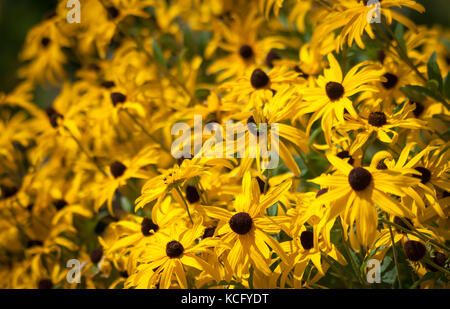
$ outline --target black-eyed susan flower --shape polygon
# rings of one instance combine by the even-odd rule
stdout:
[[[374,8],[374,4],[366,0],[361,1],[349,0],[343,1],[332,1],[334,5],[335,11],[330,13],[323,22],[320,28],[315,33],[319,36],[337,29],[342,28],[338,38],[341,49],[346,42],[350,47],[355,42],[361,49],[366,48],[361,37],[365,31],[371,39],[376,38],[372,29],[372,19],[381,20],[383,15],[386,19],[387,23],[391,24],[393,19],[405,25],[410,28],[415,29],[415,24],[409,19],[392,8],[397,7],[407,7],[415,10],[419,12],[424,12],[424,7],[415,1],[409,0],[403,0],[397,1],[391,0],[379,1],[378,12]]]
[[[344,77],[340,65],[332,53],[327,56],[331,68],[324,70],[324,75],[317,78],[317,87],[302,89],[300,90],[303,95],[304,102],[299,107],[298,115],[313,113],[308,123],[306,132],[309,133],[314,122],[320,119],[327,143],[330,144],[331,130],[334,125],[339,122],[344,122],[344,112],[345,110],[356,118],[357,113],[349,97],[362,91],[375,91],[374,87],[369,84],[380,79],[379,73],[375,70],[368,67],[366,63],[361,63],[354,66]]]
[[[352,131],[356,133],[356,139],[352,146],[352,150],[361,148],[373,134],[376,135],[377,139],[388,144],[394,143],[398,140],[399,130],[407,129],[411,130],[428,129],[427,124],[420,120],[412,117],[413,106],[406,104],[396,113],[391,114],[382,110],[376,110],[364,112],[361,112],[359,117],[355,119],[349,116],[345,116],[346,120],[345,123],[337,125],[337,127],[347,132]]]
[[[115,214],[112,205],[112,201],[114,196],[114,192],[122,186],[126,185],[128,179],[132,178],[145,179],[151,174],[141,169],[156,162],[157,156],[153,147],[148,147],[143,149],[131,160],[123,160],[123,162],[115,160],[109,164],[109,173],[105,179],[97,185],[98,189],[98,193],[95,205],[95,209],[99,209],[106,202],[108,209],[111,214]]]
[[[291,154],[298,152],[308,153],[307,138],[306,134],[298,128],[282,122],[288,119],[290,114],[300,101],[301,97],[294,87],[285,87],[268,100],[262,102],[261,106],[255,108],[254,112],[245,119],[243,123],[247,128],[246,134],[241,135],[237,140],[237,147],[236,151],[242,155],[240,175],[244,174],[255,160],[257,164],[257,169],[262,173],[267,169],[272,169],[276,167],[275,165],[267,162],[262,162],[265,160],[270,162],[275,159],[270,156],[270,152],[277,153],[289,169],[296,177],[300,177],[300,169]],[[295,148],[294,152],[289,149],[293,144]]]
[[[222,208],[214,207],[205,207],[206,213],[211,217],[219,220],[219,224],[217,228],[217,235],[223,242],[232,248],[225,253],[228,261],[237,278],[239,278],[248,273],[250,265],[258,269],[267,275],[271,272],[269,268],[270,255],[271,251],[269,247],[284,260],[286,256],[279,244],[270,236],[265,233],[275,233],[279,232],[281,228],[280,223],[290,220],[286,217],[269,217],[265,215],[266,208],[273,205],[284,191],[288,190],[291,184],[288,180],[279,185],[277,189],[263,196],[260,193],[259,185],[256,179],[252,179],[248,171],[244,176],[242,183],[242,194],[238,195],[234,203],[234,211],[232,212]],[[218,253],[219,256],[225,252],[221,249]]]
[[[343,160],[334,156],[327,155],[328,160],[338,171],[332,175],[323,175],[311,180],[324,187],[328,188],[328,192],[319,196],[316,202],[320,204],[333,201],[330,205],[329,209],[323,218],[320,227],[336,216],[341,215],[347,224],[352,227],[356,221],[356,235],[350,227],[350,238],[357,239],[361,243],[366,246],[371,243],[375,235],[377,224],[377,211],[375,205],[390,214],[403,217],[412,217],[411,211],[394,199],[391,195],[402,196],[406,196],[403,189],[418,183],[417,179],[386,170],[380,170],[370,167],[353,167]],[[356,246],[355,250],[360,250]]]
[[[259,66],[263,65],[268,54],[273,49],[283,49],[285,45],[283,38],[274,36],[270,37],[258,38],[259,30],[262,26],[264,19],[260,16],[258,16],[256,11],[252,11],[244,17],[237,16],[232,22],[228,29],[227,25],[221,25],[218,31],[223,33],[222,35],[226,42],[218,42],[218,46],[229,54],[222,58],[216,59],[208,69],[211,73],[218,73],[217,81],[221,82],[233,76],[240,76],[250,69],[255,69]]]
[[[137,288],[142,287],[148,287],[158,284],[159,288],[166,289],[173,287],[188,288],[186,273],[183,267],[191,267],[211,274],[215,277],[216,272],[213,267],[200,258],[197,254],[205,252],[212,254],[211,248],[218,244],[217,240],[210,238],[202,239],[197,245],[195,242],[203,233],[200,220],[192,228],[179,231],[171,227],[169,235],[163,235],[154,242],[146,246],[145,251],[139,260],[140,264],[136,269],[137,273],[134,279],[134,283]],[[147,270],[153,270],[149,273]]]

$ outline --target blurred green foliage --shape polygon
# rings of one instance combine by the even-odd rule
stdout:
[[[18,56],[23,46],[26,35],[30,28],[41,21],[47,12],[55,8],[58,1],[54,0],[0,0],[0,37],[2,42],[0,52],[0,91],[5,92],[12,90],[18,81],[16,72],[20,64],[18,60]],[[426,24],[428,25],[439,24],[450,28],[449,0],[417,0],[425,6],[427,10],[425,14],[412,13],[410,17],[418,24]]]
[[[16,72],[20,64],[18,60],[18,56],[23,46],[26,35],[30,28],[41,21],[46,13],[56,7],[58,0],[0,0],[0,36],[1,40],[0,57],[0,91],[10,91],[18,82]]]

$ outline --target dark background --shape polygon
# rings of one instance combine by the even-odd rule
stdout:
[[[46,13],[56,7],[58,0],[0,0],[0,92],[9,92],[17,83],[16,71],[19,66],[18,55],[23,45],[26,34],[31,27],[41,21]],[[423,14],[410,13],[410,17],[418,24],[429,24],[427,25],[440,24],[450,28],[450,0],[419,0],[426,8],[426,12]]]

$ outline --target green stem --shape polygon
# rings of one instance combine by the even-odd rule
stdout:
[[[431,260],[427,257],[424,257],[422,260],[426,263],[435,268],[441,272],[447,275],[448,276],[450,275],[450,271],[438,265]]]
[[[195,97],[191,95],[189,91],[185,86],[183,83],[182,83],[169,72],[165,67],[158,63],[158,61],[154,61],[154,62],[158,67],[160,73],[161,72],[173,83],[180,87],[186,95],[190,98],[189,105],[193,102],[195,101]],[[123,30],[121,26],[117,23],[113,22],[118,30],[125,36],[131,40],[137,45],[140,50],[142,50],[149,60],[153,60],[154,58],[143,46],[143,45],[137,38],[126,31]],[[107,10],[107,6],[105,4],[103,0],[99,1],[102,6],[103,6],[105,10]]]
[[[342,281],[346,288],[348,288],[348,282],[345,274],[340,267],[336,266],[333,259],[332,261],[325,253],[321,252],[321,254],[325,261],[329,264],[332,269],[335,269],[337,273],[337,277]]]
[[[368,140],[365,144],[363,148],[363,153],[362,162],[364,162],[364,157],[365,159],[366,155],[367,150],[369,147],[374,141],[377,137],[377,135],[372,132]]]
[[[204,205],[207,205],[203,192],[205,191],[201,190],[198,182],[195,182],[194,185],[196,189],[199,194],[201,200]]]
[[[396,269],[399,288],[402,289],[402,285],[400,277],[400,272],[398,260],[397,251],[395,245],[395,241],[391,226],[388,226],[391,240],[392,245],[392,249],[393,253],[394,261]]]
[[[121,109],[127,113],[127,114],[133,121],[142,131],[146,135],[154,142],[160,146],[162,150],[170,154],[170,151],[160,142],[152,135],[148,132],[146,128],[137,120],[135,116],[130,113],[127,109]]]
[[[349,258],[350,262],[350,263],[355,274],[361,285],[361,286],[365,287],[365,284],[363,279],[353,258],[351,254],[351,250],[346,240],[345,234],[346,232],[344,229],[340,218],[338,218],[338,220],[340,227],[342,235],[342,242],[344,246],[346,252]]]
[[[450,249],[444,245],[440,244],[429,238],[423,234],[419,232],[417,233],[401,226],[394,223],[381,218],[378,220],[383,223],[391,226],[408,234],[410,234],[417,237],[426,242],[429,242],[442,249],[448,252],[450,252]]]
[[[206,200],[206,205],[210,205],[210,202],[206,191],[200,181],[200,178],[198,181],[198,185],[202,192],[203,195],[204,193],[204,197]]]
[[[107,177],[108,176],[107,174],[94,158],[89,155],[89,154],[84,148],[81,143],[70,130],[66,127],[63,128],[69,133],[72,138],[77,144],[81,151],[95,164],[98,169],[103,175]]]
[[[419,71],[407,54],[407,52],[403,50],[397,38],[390,27],[387,24],[385,20],[383,20],[383,23],[389,33],[392,37],[392,39],[396,42],[396,46],[394,47],[398,53],[398,57],[406,63],[426,85],[428,81],[426,77]],[[450,109],[450,105],[446,100],[441,94],[440,92],[433,91],[433,92],[438,98],[440,102],[444,104],[447,109]]]
[[[180,189],[178,185],[175,186],[175,187],[178,193],[183,201],[187,211],[188,216],[192,225],[194,225],[189,209],[189,207]]]
[[[308,169],[311,173],[313,177],[313,178],[319,176],[320,174],[320,173],[316,171],[312,163],[311,165],[310,163],[302,152],[297,145],[293,144],[292,144],[302,160],[304,164]]]

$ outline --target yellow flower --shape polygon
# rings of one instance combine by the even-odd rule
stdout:
[[[346,223],[350,228],[350,239],[354,250],[359,251],[359,246],[355,244],[362,243],[365,247],[371,243],[376,235],[377,221],[378,223],[376,206],[390,214],[403,217],[412,217],[411,212],[391,196],[405,196],[405,188],[417,184],[419,180],[412,177],[404,176],[399,173],[387,170],[381,170],[371,167],[353,167],[341,159],[331,155],[327,155],[327,158],[330,162],[338,171],[332,175],[323,175],[316,178],[311,181],[329,189],[328,192],[319,196],[315,203],[321,204],[332,202],[327,212],[318,227],[320,231],[331,220],[341,214]],[[353,225],[356,221],[356,236],[353,230]]]
[[[71,45],[70,41],[61,31],[60,24],[61,22],[60,17],[50,19],[45,21],[38,26],[32,29],[27,35],[25,47],[20,55],[20,60],[29,62],[19,70],[19,75],[32,81],[36,81],[40,83],[49,82],[56,85],[65,75],[64,65],[66,64],[67,58],[63,50]]]
[[[381,141],[388,144],[393,144],[397,142],[398,137],[400,130],[410,129],[411,130],[428,129],[427,124],[423,121],[411,117],[414,106],[405,103],[400,110],[393,114],[385,113],[382,109],[368,112],[361,113],[356,119],[349,116],[344,117],[346,118],[346,123],[338,124],[336,129],[345,131],[346,132],[354,132],[356,136],[355,140],[351,147],[353,151],[362,147],[373,134]]]
[[[217,81],[221,82],[235,76],[241,76],[248,70],[255,69],[259,66],[268,65],[273,63],[267,61],[268,53],[273,49],[283,49],[285,45],[282,37],[268,36],[258,40],[259,29],[264,21],[261,16],[257,16],[257,12],[253,10],[243,20],[239,17],[233,20],[229,28],[225,24],[219,25],[221,26],[217,31],[221,32],[225,42],[218,43],[219,47],[229,53],[227,56],[217,59],[208,67],[208,71],[212,74],[218,73]]]
[[[153,146],[149,146],[142,149],[135,157],[130,160],[123,160],[123,162],[116,160],[110,163],[109,168],[110,172],[96,187],[96,197],[95,208],[97,212],[106,201],[109,213],[114,214],[112,203],[115,191],[121,187],[127,184],[127,180],[131,178],[146,179],[150,174],[142,170],[143,167],[156,163],[158,159],[157,154]]]
[[[200,253],[214,254],[210,249],[218,244],[217,240],[210,238],[202,240],[197,244],[194,242],[203,234],[202,221],[198,220],[194,226],[181,232],[171,227],[169,236],[163,235],[154,242],[147,245],[143,254],[139,261],[140,265],[136,268],[136,274],[134,278],[134,285],[138,288],[146,288],[157,285],[164,290],[174,286],[185,289],[188,288],[186,273],[183,267],[189,267],[210,273],[216,279],[216,270],[197,255]],[[174,278],[176,282],[175,286],[172,283]]]
[[[233,166],[225,159],[211,159],[203,157],[204,158],[193,158],[192,160],[184,159],[179,166],[177,163],[173,168],[161,172],[163,173],[149,180],[143,185],[141,194],[136,201],[135,211],[143,207],[157,198],[156,206],[160,203],[167,193],[171,192],[175,194],[177,187],[184,185],[185,181],[208,172],[208,170],[211,166],[220,165],[231,167]]]
[[[366,0],[361,1],[351,0],[333,0],[333,6],[332,11],[328,14],[314,34],[318,36],[314,41],[318,42],[321,35],[328,33],[340,28],[342,29],[338,37],[339,46],[341,49],[346,42],[350,48],[354,40],[361,49],[365,49],[365,45],[362,40],[362,36],[365,31],[371,39],[375,38],[372,28],[372,24],[368,20],[372,18],[376,18],[376,13],[380,19],[385,16],[387,24],[391,24],[393,19],[403,24],[412,29],[416,29],[414,23],[406,17],[394,10],[393,7],[407,7],[421,13],[425,11],[424,7],[415,1],[411,0],[388,0],[380,1],[379,13],[375,12],[373,4]]]
[[[300,105],[298,115],[313,113],[309,121],[306,132],[308,135],[314,122],[320,119],[327,143],[331,143],[330,139],[332,134],[331,130],[334,125],[339,122],[344,122],[344,110],[350,113],[353,117],[357,117],[357,113],[349,97],[363,91],[375,91],[375,88],[368,84],[380,79],[379,73],[366,63],[361,63],[355,66],[343,77],[342,71],[340,65],[332,54],[328,54],[328,60],[330,64],[330,68],[324,70],[324,75],[317,78],[317,87],[312,88],[300,89],[303,94],[303,98],[304,102]]]
[[[278,186],[271,194],[261,195],[258,183],[256,179],[252,179],[248,171],[244,176],[242,183],[242,194],[237,196],[234,202],[234,207],[235,211],[231,212],[222,208],[210,206],[205,208],[206,213],[211,217],[219,220],[219,224],[217,228],[217,235],[223,243],[228,244],[232,249],[225,253],[228,261],[237,278],[240,278],[249,271],[251,265],[261,271],[268,276],[271,272],[269,265],[271,251],[269,247],[285,261],[286,255],[276,240],[265,233],[276,233],[280,231],[280,224],[289,220],[287,217],[278,216],[274,217],[267,217],[264,210],[278,201],[280,195],[290,188],[291,181],[287,180]],[[217,252],[219,256],[224,252],[223,248]]]

